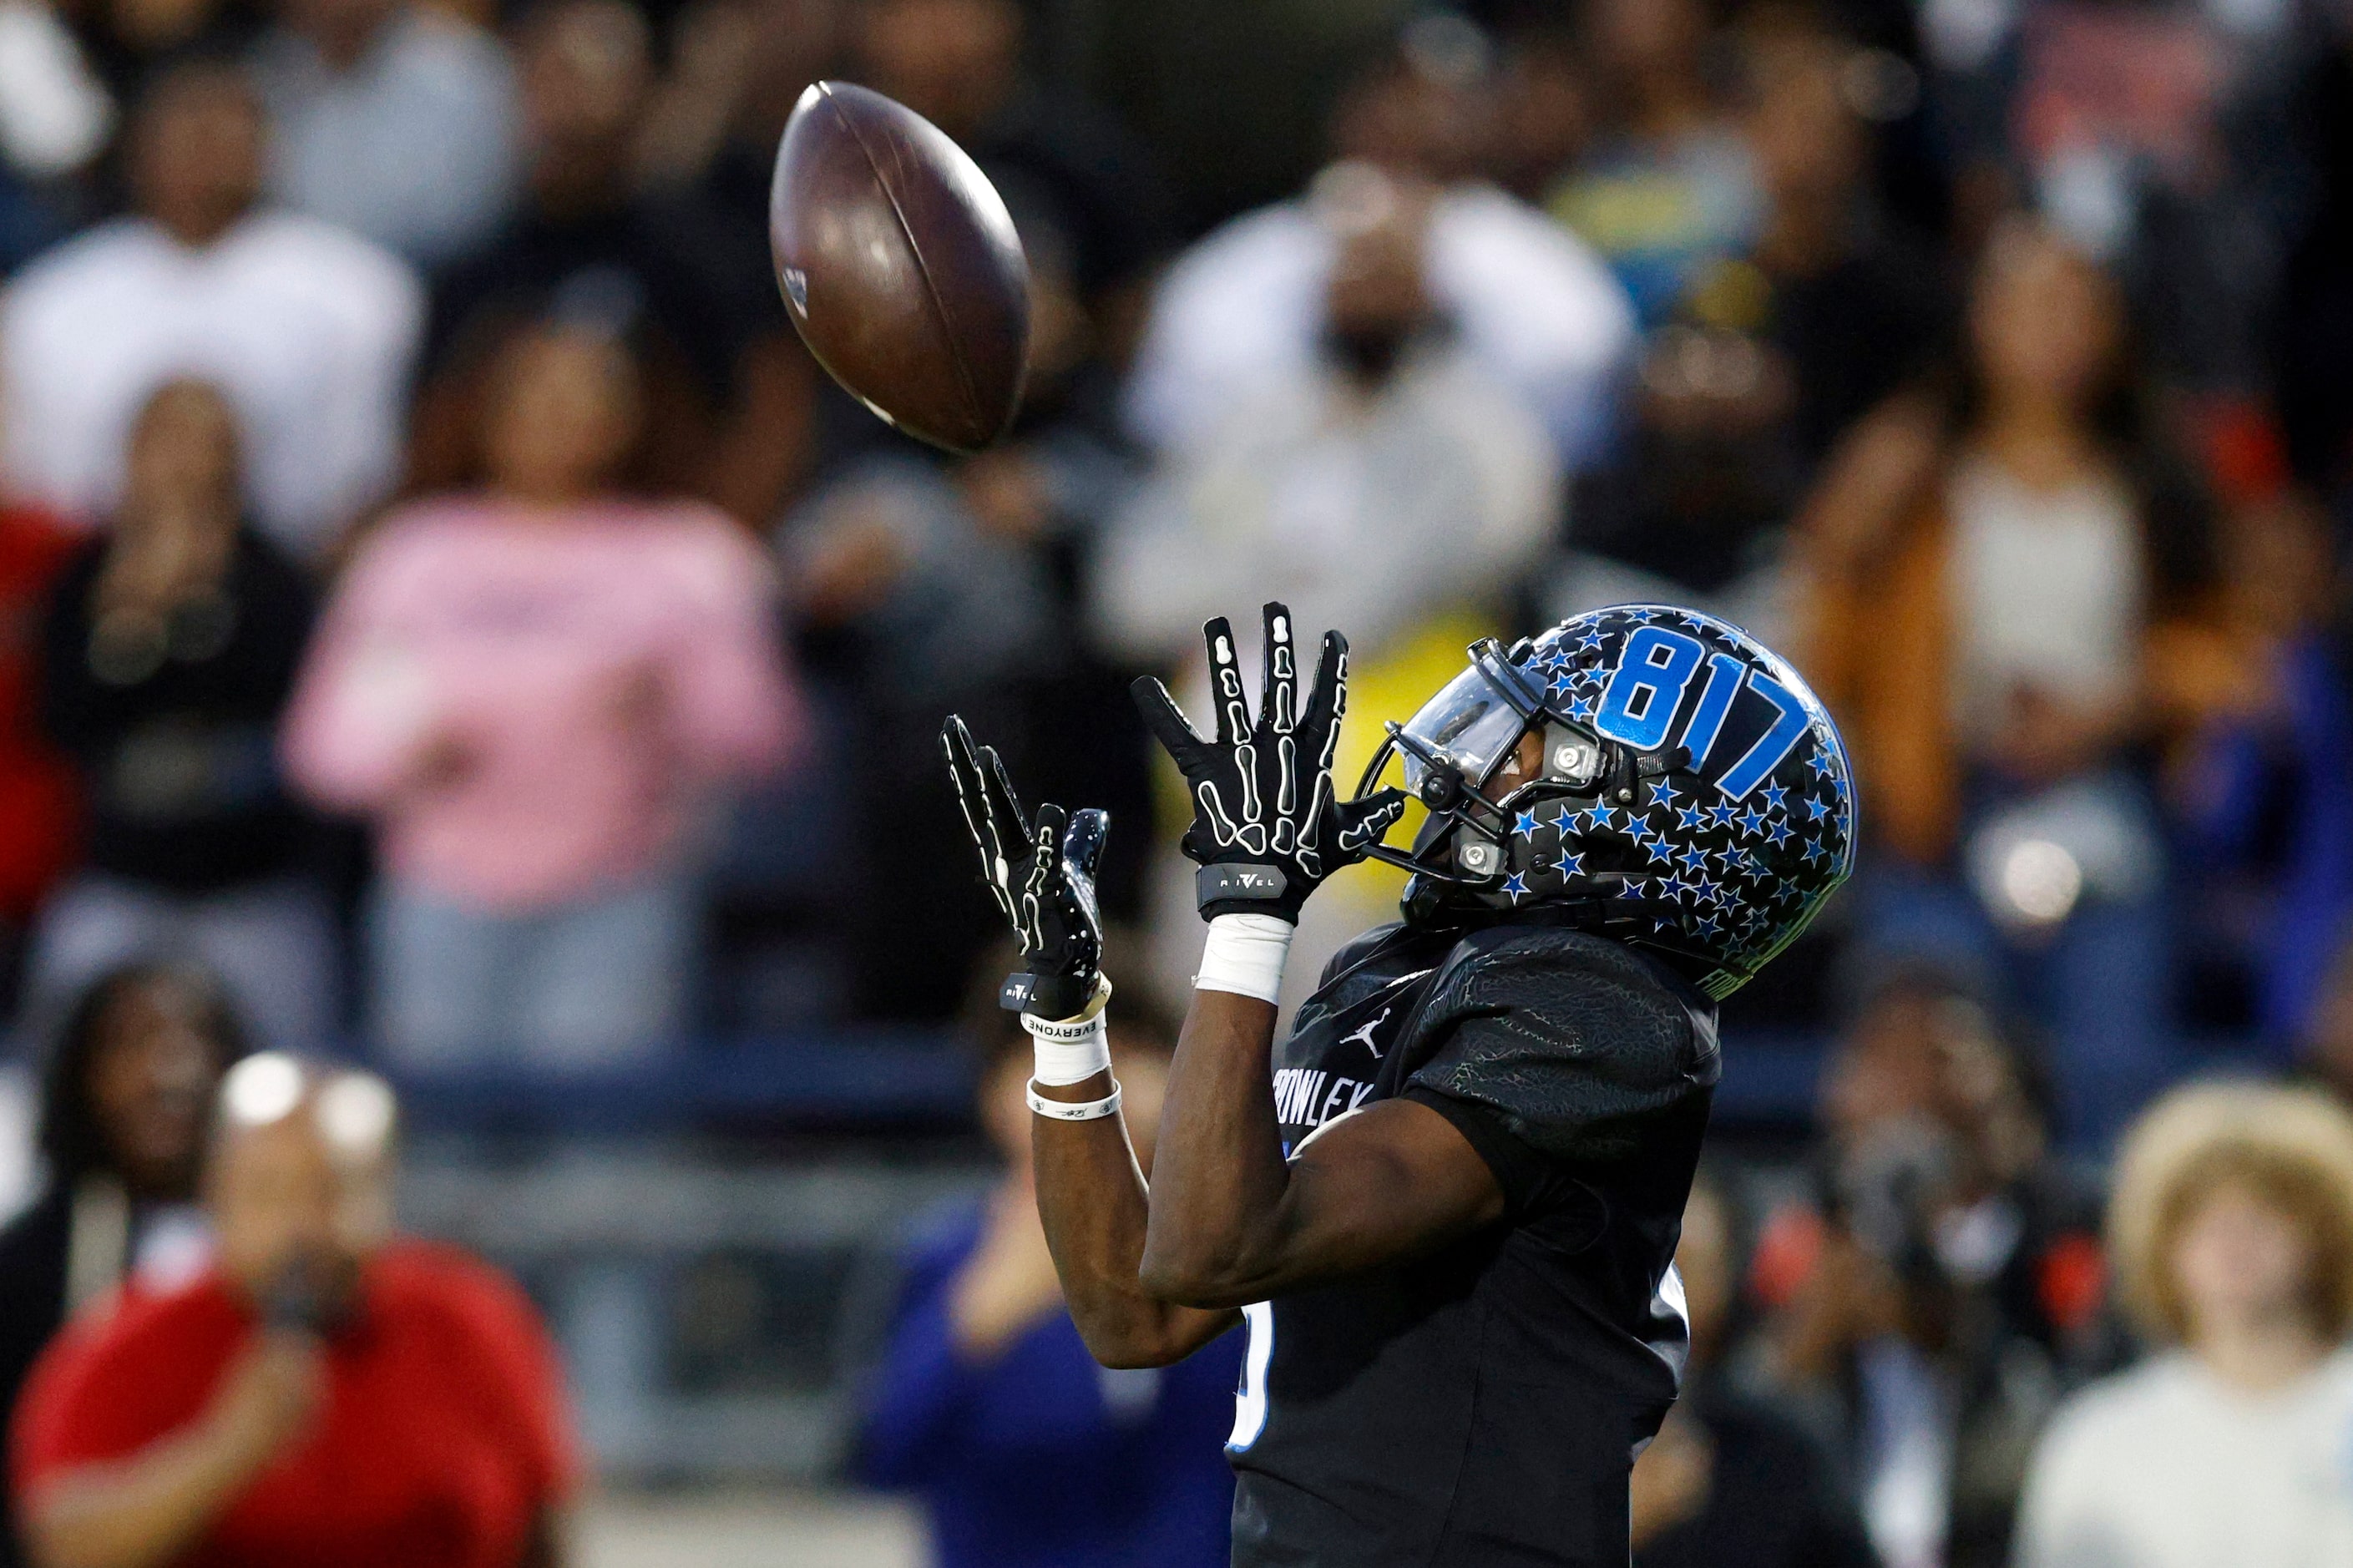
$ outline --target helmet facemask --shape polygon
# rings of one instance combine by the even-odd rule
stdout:
[[[1438,884],[1469,892],[1501,891],[1514,871],[1554,869],[1555,861],[1521,865],[1511,840],[1516,821],[1546,805],[1581,803],[1584,810],[1609,796],[1630,805],[1643,798],[1643,779],[1663,777],[1680,759],[1674,752],[1638,753],[1554,709],[1540,688],[1514,661],[1526,643],[1507,653],[1493,638],[1472,646],[1472,664],[1404,725],[1392,721],[1358,784],[1359,798],[1377,789],[1392,759],[1398,763],[1405,787],[1429,812],[1409,854],[1380,846],[1374,856]],[[1532,731],[1543,735],[1536,773],[1505,795],[1491,795],[1492,787]]]

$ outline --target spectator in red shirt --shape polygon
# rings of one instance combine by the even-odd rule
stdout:
[[[269,1052],[242,1061],[222,1082],[206,1196],[219,1239],[217,1269],[175,1293],[127,1297],[114,1311],[71,1325],[38,1364],[14,1423],[10,1475],[34,1561],[47,1568],[544,1568],[562,1563],[557,1513],[570,1489],[574,1465],[554,1357],[530,1307],[511,1283],[464,1256],[390,1235],[394,1098],[379,1079]]]

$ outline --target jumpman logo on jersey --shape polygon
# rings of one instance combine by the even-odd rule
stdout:
[[[1345,1037],[1339,1043],[1344,1045],[1362,1043],[1377,1061],[1382,1058],[1384,1051],[1373,1039],[1374,1033],[1383,1024],[1393,1010],[1394,1005],[1383,1008],[1379,1015],[1358,1030]]]

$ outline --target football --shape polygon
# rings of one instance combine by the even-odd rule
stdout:
[[[968,154],[934,124],[884,95],[848,83],[820,80],[802,93],[781,139],[770,194],[770,239],[778,281],[789,315],[813,355],[839,384],[888,423],[926,441],[959,453],[986,447],[1008,428],[1019,404],[1029,339],[1029,275],[1021,247],[1004,201]]]

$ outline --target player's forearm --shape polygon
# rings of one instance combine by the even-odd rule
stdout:
[[[1145,1289],[1164,1300],[1223,1305],[1257,1298],[1238,1296],[1237,1287],[1271,1274],[1282,1246],[1282,1204],[1288,1178],[1270,1083],[1271,1039],[1277,1015],[1273,1004],[1224,990],[1196,990],[1174,1064],[1155,1158],[1141,1270]]]
[[[208,1426],[157,1445],[127,1461],[69,1472],[37,1495],[26,1514],[27,1544],[37,1568],[157,1568],[178,1558],[195,1542],[270,1457],[223,1437]]]
[[[1383,1102],[1335,1120],[1299,1149],[1285,1152],[1269,1084],[1273,1005],[1240,994],[1198,990],[1172,1077],[1153,1174],[1142,1276],[1144,1288],[1156,1298],[1205,1311],[1234,1309],[1415,1256],[1496,1220],[1504,1208],[1495,1175],[1442,1114],[1409,1101]]]
[[[1148,1216],[1146,1188],[1130,1147],[1123,1116],[1070,1123],[1040,1116],[1034,1120],[1033,1155],[1039,1208],[1071,1317],[1091,1353],[1105,1366],[1157,1366],[1181,1360],[1231,1324],[1231,1313],[1205,1312],[1169,1303],[1146,1293],[1139,1279]],[[1103,1074],[1075,1085],[1039,1088],[1041,1096],[1083,1103],[1109,1094],[1111,1077]]]

